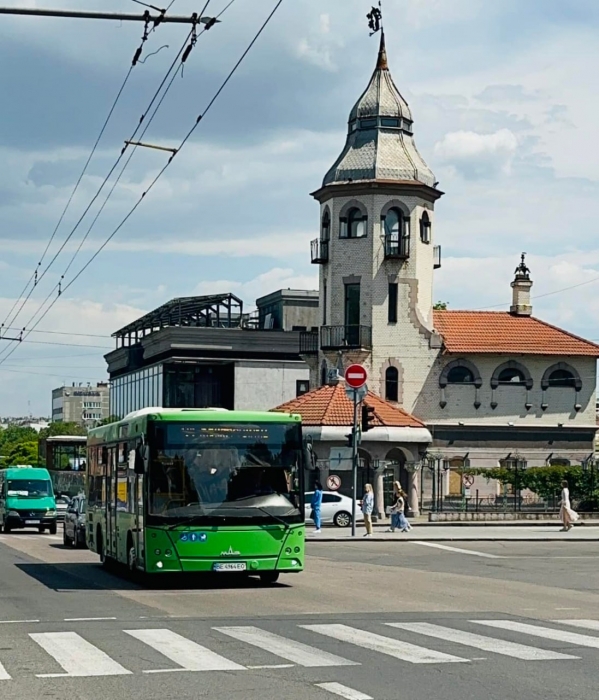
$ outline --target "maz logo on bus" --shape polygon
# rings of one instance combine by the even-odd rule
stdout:
[[[227,551],[225,551],[221,552],[221,556],[239,556],[241,552],[237,551],[234,551],[231,545]]]

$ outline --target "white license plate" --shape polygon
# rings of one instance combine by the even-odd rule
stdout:
[[[25,520],[25,524],[28,525],[39,525],[41,521],[39,520]]]
[[[221,562],[214,563],[214,571],[246,571],[247,567],[246,563]]]

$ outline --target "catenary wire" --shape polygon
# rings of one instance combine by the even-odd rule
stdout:
[[[48,271],[62,252],[103,190],[121,161],[127,149],[126,145],[121,151],[116,161],[113,165],[101,184],[96,193],[66,238],[38,277],[35,285],[32,286],[17,312],[8,322],[13,324],[22,311],[25,305],[31,297],[36,286],[45,276]],[[136,137],[145,119],[146,114],[150,111],[168,79],[173,68],[177,63],[188,42],[193,34],[193,28],[187,36],[183,45],[153,96],[148,106],[142,115],[133,133],[129,139],[130,142]]]
[[[155,100],[156,94],[142,117],[138,129],[143,121],[146,125],[137,139],[142,139],[149,128],[171,87],[178,72],[172,72],[179,60],[183,66],[198,38],[211,27],[207,26],[196,36],[194,27],[189,33],[179,52],[175,58],[159,88],[158,93],[162,89],[170,73],[172,73],[171,79],[148,120],[144,120]],[[43,308],[57,290],[60,296],[62,281],[81,250],[91,231],[99,218],[131,160],[138,147],[134,144],[129,156],[117,177],[104,201],[74,253],[70,261],[58,282],[50,291],[45,299],[26,324],[28,326],[34,321],[36,316],[42,312],[44,317]],[[9,346],[0,352],[0,356],[9,357],[17,346],[13,348]],[[211,0],[207,0],[198,17],[202,17],[210,4]],[[232,5],[235,0],[231,0],[216,18],[218,19]],[[125,151],[124,148],[116,164],[117,166]],[[93,201],[101,191],[106,182],[104,182]],[[114,167],[109,174],[108,179],[114,171]],[[80,219],[76,227],[78,226],[82,219]],[[47,310],[53,306],[51,303]]]
[[[62,290],[63,294],[78,279],[135,212],[145,197],[153,188],[173,161],[174,157],[189,140],[203,119],[213,106],[217,100],[274,16],[284,0],[278,0],[273,9],[264,22],[210,101],[202,114],[198,116],[194,124],[185,136],[180,145],[169,159],[121,222],[86,263]],[[56,296],[35,323],[32,328],[27,330],[25,337],[27,337],[31,331],[35,329],[61,296]],[[0,361],[1,366],[12,354],[19,345],[14,345],[9,352]],[[233,3],[231,1],[225,10]]]

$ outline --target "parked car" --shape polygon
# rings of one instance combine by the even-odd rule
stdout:
[[[70,503],[65,515],[63,530],[63,542],[65,546],[86,547],[86,498],[83,496],[76,496]]]
[[[351,525],[352,519],[351,515],[352,511],[352,499],[339,493],[323,491],[323,496],[321,510],[321,517],[322,523],[332,523],[338,527],[347,527]],[[305,495],[305,519],[309,520],[311,509],[311,500],[314,492],[307,492]],[[363,521],[363,516],[357,504],[357,515],[356,522]]]
[[[61,495],[56,497],[56,503],[57,521],[64,521],[65,515],[70,504],[70,499],[66,496]]]

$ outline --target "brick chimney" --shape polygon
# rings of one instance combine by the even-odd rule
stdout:
[[[532,307],[530,299],[530,291],[533,283],[530,277],[530,271],[525,262],[525,257],[526,253],[522,253],[521,257],[521,261],[515,271],[515,277],[511,285],[513,292],[512,304],[510,308],[510,314],[517,316],[531,316],[532,312]]]

